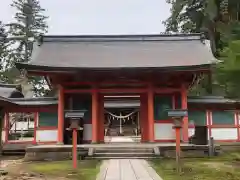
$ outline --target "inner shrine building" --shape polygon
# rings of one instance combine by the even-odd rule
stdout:
[[[140,102],[139,113],[139,122],[142,142],[156,142],[161,141],[156,137],[163,136],[171,130],[172,121],[167,115],[167,109],[188,109],[188,92],[203,74],[211,73],[211,65],[216,62],[209,47],[204,44],[204,40],[200,34],[179,34],[177,35],[102,35],[80,36],[42,36],[34,47],[31,61],[27,63],[16,63],[17,68],[21,70],[26,70],[28,76],[39,76],[44,77],[50,88],[57,89],[58,93],[57,104],[57,143],[65,143],[66,128],[68,127],[68,119],[64,117],[66,111],[86,110],[83,120],[84,134],[87,134],[89,142],[94,143],[99,143],[104,142],[105,127],[104,104],[106,97],[137,96]],[[182,125],[181,137],[183,142],[188,142],[189,135],[188,130],[189,124],[188,117],[185,117]]]

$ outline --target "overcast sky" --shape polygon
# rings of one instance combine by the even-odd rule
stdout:
[[[170,6],[163,0],[41,0],[41,6],[46,9],[45,14],[50,17],[48,21],[49,29],[48,34],[63,34],[67,35],[74,34],[145,34],[164,32],[165,29],[162,23],[170,14]],[[10,6],[11,0],[1,0],[0,11],[0,20],[6,23],[11,21],[14,15],[15,10]]]

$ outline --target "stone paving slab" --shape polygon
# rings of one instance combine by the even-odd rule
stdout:
[[[138,159],[109,159],[111,160],[107,160],[103,161],[102,166],[101,164],[100,172],[97,178],[97,180],[162,180],[162,179],[149,164],[146,160]]]

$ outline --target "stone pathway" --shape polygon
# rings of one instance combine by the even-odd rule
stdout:
[[[101,164],[100,172],[97,178],[97,180],[162,180],[162,179],[149,164],[146,160],[138,159],[110,159],[112,160],[107,160],[103,161],[102,166]]]
[[[100,172],[97,178],[97,180],[162,180],[162,179],[149,164],[146,160],[140,159],[112,159],[108,160],[104,160],[100,168]],[[134,142],[134,140],[130,137],[123,137],[119,136],[117,137],[108,137],[108,139],[109,143],[124,142]]]

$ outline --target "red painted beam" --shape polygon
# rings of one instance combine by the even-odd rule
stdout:
[[[93,91],[93,89],[66,89],[65,88],[64,93],[69,94],[85,93],[92,93]]]
[[[154,92],[156,93],[163,94],[163,93],[168,94],[170,93],[181,92],[181,89],[179,88],[154,88]]]
[[[93,91],[96,91],[100,93],[108,93],[110,94],[115,93],[119,94],[120,93],[124,93],[135,94],[147,92],[147,89],[141,88],[143,89],[137,88],[123,88],[125,89],[121,88],[110,88],[106,89],[100,89],[96,90],[92,89],[70,89],[64,90],[64,93],[68,94],[83,93],[93,93]]]
[[[147,92],[147,89],[133,88],[123,88],[125,89],[118,88],[120,89],[114,88],[116,89],[99,89],[99,92],[102,93],[127,93],[134,94],[143,93]]]
[[[132,84],[141,85],[147,85],[147,82],[142,81],[140,82],[136,82],[120,81],[114,81],[98,82],[91,82],[87,81],[85,82],[82,81],[78,82],[64,82],[61,84],[65,86],[70,85],[96,85],[96,84],[100,85],[109,84],[124,85],[126,84],[127,85],[134,85]]]

